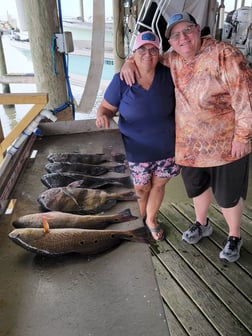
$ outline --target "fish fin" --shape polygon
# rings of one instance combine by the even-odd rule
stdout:
[[[139,198],[134,191],[130,191],[128,192],[129,191],[125,192],[119,193],[117,198],[118,200],[133,201],[137,200]]]
[[[50,232],[49,225],[48,221],[45,219],[46,218],[42,216],[42,221],[43,225],[44,233],[49,233]]]
[[[65,188],[67,189],[63,189],[63,193],[67,196],[71,198],[77,206],[81,209],[81,207],[74,196],[71,192],[71,188]]]
[[[131,210],[132,209],[128,208],[126,209],[125,209],[118,213],[118,214],[120,217],[120,219],[124,219],[124,218],[128,220],[133,220],[139,218],[136,216],[132,215]]]

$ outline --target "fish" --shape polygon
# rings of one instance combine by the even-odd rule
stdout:
[[[119,201],[136,201],[137,197],[134,191],[120,192],[113,192],[109,193],[103,190],[97,189],[79,188],[61,187],[44,190],[37,199],[39,204],[45,209],[52,211],[58,211],[81,214],[96,214],[107,210],[111,208]]]
[[[109,172],[113,172],[124,173],[127,167],[123,164],[122,165],[110,166],[99,165],[89,164],[78,163],[62,162],[53,162],[45,165],[45,169],[48,173],[63,172],[82,173],[87,175],[96,176],[102,175]]]
[[[120,185],[128,188],[132,188],[132,181],[129,175],[122,176],[122,174],[114,175],[117,173],[113,173],[113,176],[91,176],[79,173],[74,173],[67,172],[63,173],[51,173],[45,174],[40,178],[42,183],[48,188],[65,187],[73,182],[78,181],[82,181],[72,185],[76,187],[89,188],[99,188],[108,185]]]
[[[112,152],[109,154],[100,153],[94,154],[89,154],[77,153],[73,152],[75,153],[50,153],[47,158],[49,162],[67,162],[76,163],[95,164],[99,164],[104,162],[113,161],[117,162],[122,163],[126,160],[126,155],[122,153],[116,153]]]
[[[120,212],[115,214],[107,215],[82,215],[66,213],[59,211],[54,211],[41,213],[37,213],[25,215],[17,218],[12,224],[15,228],[23,228],[27,227],[38,228],[43,228],[42,218],[46,218],[49,224],[52,229],[57,228],[71,228],[94,229],[105,229],[108,225],[112,224],[135,220],[139,217],[132,215],[131,210],[128,208]]]
[[[120,245],[123,241],[127,241],[143,243],[148,243],[149,241],[146,229],[144,226],[131,230],[95,230],[71,228],[57,229],[50,229],[47,221],[43,218],[43,228],[23,228],[15,229],[8,234],[8,236],[13,242],[29,251],[39,255],[50,256],[55,256],[76,253],[85,256],[89,256],[99,254],[112,249]]]

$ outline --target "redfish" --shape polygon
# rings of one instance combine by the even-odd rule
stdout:
[[[119,201],[136,201],[137,199],[136,193],[132,191],[128,192],[119,192],[107,193],[106,191],[97,189],[77,188],[63,187],[58,188],[52,188],[45,191],[39,196],[38,201],[42,207],[48,210],[55,211],[60,211],[73,213],[86,214],[95,214],[107,210],[111,208]]]
[[[109,161],[113,161],[122,163],[124,162],[126,158],[125,154],[121,153],[113,153],[115,152],[108,154],[100,153],[94,154],[72,153],[53,153],[49,154],[47,158],[49,162],[62,162],[62,161],[66,162],[77,163],[98,164]]]
[[[45,165],[45,168],[48,173],[68,172],[77,173],[81,173],[86,175],[97,176],[110,172],[124,173],[126,169],[126,166],[121,164],[122,165],[110,166],[99,165],[89,164],[78,163],[62,162],[54,162]]]
[[[23,228],[27,227],[36,228],[43,228],[42,218],[45,218],[52,229],[55,228],[71,228],[94,229],[104,229],[110,224],[120,223],[134,220],[138,218],[137,216],[133,216],[130,209],[126,209],[118,213],[109,215],[81,215],[66,213],[58,211],[54,211],[41,213],[37,213],[25,215],[20,217],[13,221],[12,225],[16,228]]]
[[[116,185],[120,185],[124,186],[128,188],[132,187],[132,181],[130,176],[120,176],[123,174],[118,174],[117,177],[115,172],[112,177],[111,175],[105,177],[97,176],[90,176],[78,173],[63,172],[65,173],[52,173],[46,174],[41,177],[41,181],[45,186],[49,188],[64,187],[72,183],[72,182],[81,181],[81,188],[98,188],[110,184]],[[77,183],[80,185],[80,182]]]
[[[146,228],[142,227],[136,229],[127,231],[117,230],[98,230],[76,229],[67,228],[63,229],[49,229],[48,225],[44,224],[44,229],[34,228],[28,228],[16,229],[9,233],[9,238],[18,245],[29,251],[42,255],[53,256],[62,255],[72,253],[78,253],[87,256],[101,253],[116,247],[125,240],[135,242],[148,243]]]

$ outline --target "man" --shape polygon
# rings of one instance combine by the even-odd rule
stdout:
[[[179,13],[170,17],[165,34],[173,50],[163,55],[161,61],[165,65],[170,67],[175,87],[176,101],[176,145],[175,160],[182,168],[182,176],[189,197],[193,198],[196,218],[195,224],[182,234],[182,239],[191,245],[212,234],[212,228],[208,220],[207,215],[213,193],[227,223],[229,228],[229,233],[226,244],[218,257],[233,262],[239,259],[242,240],[240,233],[240,227],[244,201],[247,195],[249,167],[249,154],[251,150],[252,124],[252,79],[251,72],[245,58],[239,50],[230,44],[213,39],[210,35],[201,37],[200,32],[200,27],[193,16],[187,13]],[[123,67],[121,74],[130,85],[134,82],[134,73],[138,74],[133,63],[128,61]]]

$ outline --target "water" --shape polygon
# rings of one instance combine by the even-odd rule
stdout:
[[[87,76],[90,64],[90,57],[82,55],[70,54],[69,54],[67,58],[68,58],[68,67],[69,73],[74,74],[80,75],[85,77]],[[114,72],[113,60],[105,60],[104,62],[102,75],[102,79],[105,80],[111,80]],[[29,65],[29,72],[33,72],[33,68],[30,50],[20,50],[14,47],[14,48],[6,41],[4,47],[11,48],[16,53],[20,54],[20,53],[24,55]]]

